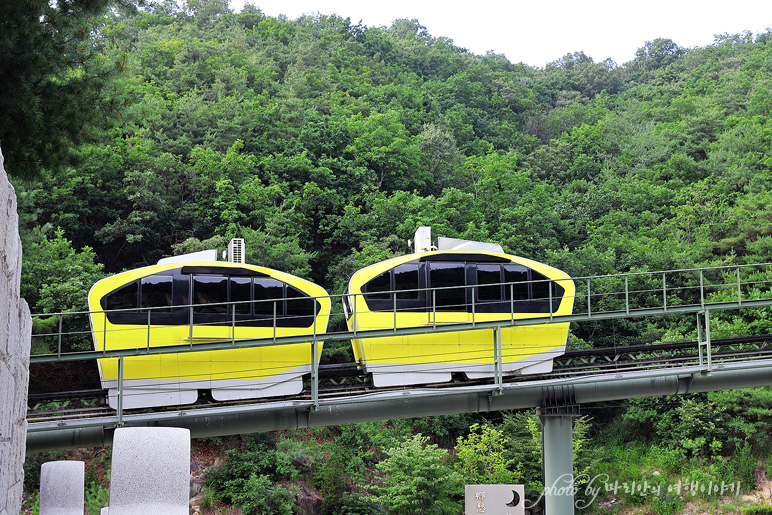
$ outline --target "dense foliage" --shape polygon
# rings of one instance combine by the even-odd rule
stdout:
[[[552,264],[575,276],[769,261],[772,257],[772,42],[772,32],[717,35],[714,44],[689,50],[663,38],[645,42],[630,63],[597,62],[581,52],[564,55],[541,70],[510,62],[500,54],[472,55],[448,39],[431,35],[417,20],[398,20],[388,27],[366,27],[337,16],[269,17],[252,5],[234,14],[224,0],[165,0],[139,13],[116,9],[82,26],[89,46],[76,48],[77,67],[52,60],[42,73],[65,101],[50,125],[32,93],[28,104],[0,104],[9,113],[31,108],[33,125],[7,125],[29,136],[35,146],[12,147],[0,132],[7,169],[16,172],[24,247],[24,295],[37,312],[85,310],[85,291],[101,275],[156,262],[162,256],[216,246],[221,250],[231,236],[247,239],[247,261],[305,276],[338,295],[356,269],[407,250],[406,241],[419,225],[431,226],[435,235],[499,242],[508,252]],[[524,482],[531,497],[540,491],[540,426],[534,414],[507,414],[502,422],[440,419],[340,427],[319,432],[320,445],[309,445],[308,438],[251,439],[208,478],[215,500],[241,505],[245,513],[292,513],[293,484],[301,479],[324,494],[324,514],[444,513],[457,509],[459,476],[477,480],[487,473]],[[743,489],[753,487],[754,459],[770,449],[770,393],[761,390],[711,394],[697,398],[636,401],[600,411],[604,415],[624,414],[603,428],[582,417],[575,430],[575,470],[588,474],[607,473],[621,481],[743,481]],[[665,318],[572,326],[571,345],[596,347],[694,337],[694,327]],[[769,309],[715,316],[714,334],[770,332]],[[633,493],[626,498],[659,513],[675,513],[685,498],[667,494],[652,500]],[[430,493],[437,504],[411,506],[416,488]],[[54,2],[30,2],[55,21]],[[19,41],[6,29],[0,48]],[[104,114],[119,108],[121,117],[107,120]],[[107,5],[83,0],[65,5]],[[599,446],[587,444],[590,430]],[[71,99],[83,110],[75,117]],[[30,164],[30,155],[49,157]],[[25,19],[41,20],[37,10]]]
[[[407,250],[406,241],[420,224],[432,226],[435,235],[500,242],[508,252],[548,262],[575,276],[769,260],[772,247],[768,110],[772,88],[770,34],[721,35],[712,46],[687,50],[668,40],[647,41],[630,63],[596,62],[581,52],[568,54],[541,69],[510,63],[501,55],[474,56],[445,38],[432,36],[415,20],[397,20],[389,27],[365,27],[336,16],[307,16],[294,20],[267,17],[253,5],[233,14],[225,1],[189,1],[182,7],[171,0],[134,14],[116,9],[99,22],[92,53],[109,62],[122,62],[122,73],[108,82],[124,104],[124,117],[92,143],[76,146],[80,164],[19,185],[25,231],[33,235],[41,227],[59,227],[74,249],[90,248],[107,273],[154,262],[160,257],[237,236],[247,239],[248,260],[307,277],[340,294],[349,275],[359,267]],[[617,337],[652,342],[669,329],[617,322],[591,343],[599,347]],[[577,342],[589,338],[579,330]]]

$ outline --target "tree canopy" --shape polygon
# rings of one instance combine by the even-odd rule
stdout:
[[[98,34],[101,19],[108,5],[128,9],[144,4],[144,0],[57,0],[49,2],[36,0],[15,0],[0,3],[0,75],[3,79],[0,88],[0,143],[12,175],[31,178],[44,170],[58,170],[76,162],[76,145],[89,141],[97,141],[99,128],[111,124],[120,114],[121,96],[108,79],[122,69],[123,62],[109,60],[100,51]]]
[[[48,5],[30,2],[3,3],[3,19],[27,19],[27,25],[6,28],[0,36],[2,49],[17,48],[25,30],[46,40],[39,50],[4,51],[2,64],[22,70],[43,59],[37,80],[27,72],[14,74],[14,93],[0,99],[9,119],[24,114],[23,122],[7,124],[0,139],[9,169],[29,178],[39,169],[47,172],[18,184],[29,234],[55,226],[74,249],[89,248],[106,273],[152,263],[166,255],[239,236],[248,240],[248,259],[306,277],[339,294],[355,269],[408,250],[406,242],[420,224],[432,226],[435,235],[499,242],[507,252],[547,262],[576,276],[769,260],[772,247],[769,107],[772,99],[770,34],[719,35],[713,45],[689,50],[663,38],[646,41],[630,63],[597,62],[582,52],[568,53],[541,69],[511,62],[498,54],[475,55],[430,32],[416,20],[398,20],[388,27],[368,27],[335,15],[271,18],[251,4],[235,14],[224,1],[161,2],[135,11],[114,9],[95,14],[108,0],[76,0]],[[632,322],[598,337],[654,340],[679,328],[644,328]],[[104,119],[114,107],[117,121]]]

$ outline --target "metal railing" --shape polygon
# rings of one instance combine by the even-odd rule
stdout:
[[[582,277],[572,278],[575,288],[573,313],[560,315],[556,313],[552,287],[545,288],[549,295],[541,299],[515,300],[515,291],[522,288],[523,283],[503,283],[377,293],[390,297],[392,315],[390,325],[376,329],[360,330],[356,321],[364,312],[373,293],[332,295],[333,306],[343,304],[346,318],[351,320],[351,330],[319,332],[317,325],[317,303],[314,301],[313,320],[306,335],[280,336],[283,322],[291,321],[291,317],[280,317],[280,303],[299,299],[271,299],[273,316],[249,320],[237,317],[238,308],[246,304],[254,305],[260,301],[207,304],[208,309],[219,305],[230,320],[217,323],[231,328],[228,339],[204,338],[194,344],[195,328],[205,325],[196,323],[198,304],[171,307],[188,312],[189,342],[156,347],[152,345],[152,332],[160,326],[153,323],[153,311],[170,310],[169,306],[142,309],[147,315],[147,323],[138,330],[137,345],[130,348],[108,350],[109,345],[102,343],[102,349],[73,351],[79,344],[82,348],[99,331],[105,343],[112,336],[105,322],[102,328],[92,327],[89,320],[92,315],[131,311],[137,313],[138,309],[32,315],[42,320],[55,321],[56,330],[33,335],[33,347],[46,347],[47,352],[31,355],[31,363],[79,360],[119,359],[118,395],[118,417],[122,421],[123,360],[127,357],[307,343],[312,346],[311,377],[311,395],[314,407],[319,403],[319,345],[326,341],[476,330],[492,330],[491,353],[494,367],[493,388],[500,390],[503,383],[501,339],[501,328],[554,323],[581,322],[679,314],[696,314],[696,330],[699,343],[699,365],[710,371],[712,367],[710,312],[718,310],[763,308],[772,306],[772,264],[758,264]],[[259,338],[237,338],[237,332],[249,322],[263,323],[271,335]],[[416,291],[426,301],[421,307],[400,308],[399,296]],[[480,301],[479,289],[500,286],[502,294],[498,301]],[[438,298],[447,298],[447,290],[463,289],[464,302],[450,305],[438,302]],[[420,324],[406,325],[400,314],[419,313],[426,316]],[[438,315],[452,312],[465,314],[454,321],[438,321]],[[501,309],[506,305],[509,309],[492,317],[489,308]],[[537,286],[544,281],[532,281],[528,289],[546,290]],[[538,303],[541,313],[527,312]],[[569,280],[557,280],[559,285]]]

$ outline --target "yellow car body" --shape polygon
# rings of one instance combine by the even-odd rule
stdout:
[[[184,345],[295,336],[311,336],[326,332],[330,311],[330,298],[322,287],[301,278],[260,266],[220,262],[192,262],[155,265],[121,273],[99,281],[89,291],[89,305],[95,351]],[[221,400],[292,395],[302,391],[302,375],[309,372],[312,360],[312,341],[302,343],[194,352],[162,354],[123,358],[123,407],[130,408],[194,403],[200,390],[210,390],[214,399]],[[109,389],[109,404],[116,408],[119,370],[117,357],[97,360],[103,388]]]
[[[551,372],[553,358],[564,352],[569,326],[568,322],[508,327],[513,320],[567,315],[572,312],[575,289],[574,283],[566,273],[542,263],[506,254],[494,252],[448,250],[420,252],[383,261],[360,270],[351,277],[344,305],[350,331],[389,330],[404,328],[425,328],[460,323],[502,322],[501,339],[502,373],[537,374]],[[368,373],[372,373],[375,386],[396,386],[450,381],[453,373],[463,373],[469,378],[492,377],[495,371],[496,331],[491,328],[473,330],[359,338],[352,341],[354,355]]]

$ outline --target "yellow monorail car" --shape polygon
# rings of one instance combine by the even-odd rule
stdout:
[[[358,331],[430,326],[459,323],[502,321],[504,327],[501,332],[502,373],[507,374],[540,374],[552,371],[552,360],[564,352],[569,326],[568,322],[506,327],[508,321],[527,318],[567,315],[572,313],[575,290],[574,283],[566,273],[542,263],[506,254],[496,245],[440,237],[439,250],[428,250],[383,261],[360,270],[351,277],[344,303],[349,329]],[[464,373],[470,380],[494,376],[495,331],[488,329],[352,339],[355,357],[372,377],[375,386],[398,386],[450,381],[453,373]]]
[[[203,261],[199,252],[188,263],[185,256],[163,260],[159,264],[121,273],[97,282],[89,293],[92,332],[96,351],[205,343],[251,339],[321,334],[326,331],[330,310],[330,298],[322,287],[292,275],[260,266],[217,261],[213,252],[210,260]],[[292,395],[302,391],[302,375],[310,372],[312,357],[312,342],[296,344],[155,355],[124,358],[123,375],[123,407],[130,408],[187,404],[197,401],[198,390],[210,390],[214,400],[225,400]],[[102,386],[109,390],[109,405],[114,408],[117,404],[118,358],[98,360]]]

